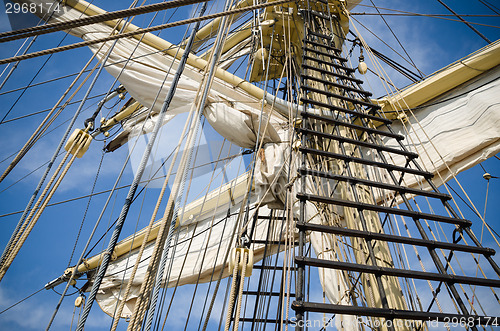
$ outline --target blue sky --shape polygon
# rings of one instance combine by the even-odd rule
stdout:
[[[59,276],[68,265],[75,262],[106,197],[104,193],[93,198],[88,209],[74,256],[68,263],[85,212],[88,198],[48,208],[0,285],[0,311],[43,287],[45,283]],[[68,78],[30,88],[21,96],[22,91],[1,94],[27,85],[47,57],[41,57],[21,63],[0,93],[0,114],[2,118],[16,102],[0,127],[0,169],[4,170],[15,151],[19,149],[43,118],[42,114],[25,117],[31,113],[51,108],[73,78]],[[420,70],[428,75],[486,45],[484,41],[462,23],[426,17],[399,17],[391,16],[386,19]],[[45,136],[0,186],[0,241],[2,250],[21,214],[15,212],[23,210],[42,173],[40,170],[28,175],[43,164],[51,155],[68,120],[76,108],[76,104],[70,106],[53,125],[54,131]],[[59,297],[56,293],[44,290],[0,316],[0,330],[31,330],[44,328]],[[88,194],[92,188],[96,168],[99,164],[103,143],[95,141],[83,159],[78,160],[51,202],[56,202]],[[77,72],[92,55],[87,48],[53,55],[34,80],[34,84]],[[486,187],[482,168],[477,166],[457,176],[478,209],[483,212]],[[375,4],[381,7],[428,14],[450,14],[436,1],[417,1],[375,0]],[[129,150],[124,147],[105,157],[101,169],[101,178],[111,178],[97,182],[95,191],[109,189]],[[497,216],[500,212],[500,179],[492,179],[490,184],[486,220],[500,233],[500,225]],[[377,16],[356,16],[364,25],[368,26],[383,40],[402,53],[394,38]],[[448,1],[456,12],[463,14],[495,14],[478,1]],[[67,330],[73,315],[74,295],[66,299],[51,330]],[[86,330],[101,330],[109,327],[109,319],[94,305],[91,321]],[[40,37],[31,51],[54,47],[65,37],[63,32]],[[100,230],[107,228],[118,212],[127,189],[120,191],[112,201],[113,209],[106,215]],[[400,63],[402,59],[366,31],[362,34],[369,44]],[[133,210],[121,237],[132,234],[136,226],[141,227],[138,210]],[[92,96],[106,92],[113,79],[104,72],[92,92]],[[18,41],[0,46],[0,58],[11,57],[22,43]],[[93,112],[100,98],[96,97],[84,105],[85,112],[77,122],[77,127],[82,127],[84,119]],[[492,175],[500,176],[500,160],[492,158],[481,164]],[[184,33],[185,27],[162,32],[161,37],[176,43]],[[500,38],[500,29],[482,26],[476,27],[492,41]],[[473,220],[476,234],[481,232],[479,221],[463,203],[458,202],[467,219]],[[500,26],[500,18],[471,18],[471,21]],[[189,302],[189,289],[183,289],[180,296],[185,295],[183,303],[174,308],[180,313]],[[0,13],[0,31],[9,31],[8,21],[3,10]],[[133,176],[132,168],[127,166],[121,185],[126,185]],[[410,82],[396,74],[391,76],[400,88]],[[156,190],[148,190],[139,200],[155,199]],[[174,16],[185,18],[192,8],[182,8]],[[369,76],[376,96],[385,94]],[[104,2],[100,6],[109,10],[115,9],[116,3]],[[140,26],[147,26],[147,19],[140,17],[133,22]],[[373,12],[369,7],[358,6],[353,12]],[[76,37],[66,36],[63,45],[79,41]],[[152,207],[144,202],[142,213],[147,216]],[[216,140],[208,129],[207,140]],[[78,100],[84,95],[81,91],[74,99]],[[370,6],[370,0],[361,3]],[[111,111],[117,110],[118,104]],[[457,188],[456,182],[451,186]]]

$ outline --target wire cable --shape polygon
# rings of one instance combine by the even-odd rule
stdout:
[[[69,21],[60,22],[47,24],[40,26],[33,27],[17,30],[0,33],[0,43],[25,38],[36,35],[38,35],[70,29],[83,26],[132,16],[159,11],[202,2],[206,2],[210,0],[172,0],[170,1],[164,2],[121,10],[92,16],[85,17]]]
[[[199,21],[210,20],[220,17],[227,16],[247,11],[269,7],[291,2],[291,0],[279,0],[265,3],[243,8],[234,9],[218,13],[207,15],[197,18],[192,18],[164,24],[144,29],[138,29],[134,31],[119,34],[107,37],[76,43],[55,48],[48,49],[19,56],[16,56],[0,60],[0,65],[41,56],[88,46],[109,41],[133,36],[169,28],[194,23]]]
[[[468,22],[466,21],[441,0],[436,0],[441,4],[465,24],[483,39],[489,44],[493,43],[485,36],[475,28]]]
[[[138,185],[146,166],[152,149],[162,123],[174,94],[175,87],[182,71],[184,64],[187,60],[189,51],[184,53],[177,70],[176,76],[170,87],[168,94],[163,104],[156,123],[145,150],[140,164],[126,198],[121,211],[120,216],[117,222],[108,246],[107,251],[103,258],[101,265],[97,273],[88,299],[81,317],[78,323],[77,330],[82,331],[85,325],[87,318],[96,296],[100,285],[103,279],[110,261],[112,253],[116,244],[124,222],[137,189]],[[129,326],[129,327],[133,325],[132,321]],[[139,301],[136,306],[137,311],[138,306]],[[133,318],[136,318],[135,313]]]
[[[464,22],[458,19],[447,18],[448,15],[436,14],[426,14],[411,12],[400,10],[378,7],[380,9],[408,15],[409,16],[420,16],[434,18],[451,21],[458,22]],[[500,28],[500,26],[491,25],[487,24],[472,22],[467,21],[467,23],[473,25],[489,27],[496,28]],[[355,15],[377,15],[379,14],[373,13],[352,13]],[[362,6],[370,8],[373,8],[373,6],[361,4],[356,5],[358,6]],[[460,15],[466,17],[464,16],[474,17],[473,15]],[[393,14],[388,14],[382,13],[382,15],[391,15]],[[484,15],[479,15],[482,16]],[[494,17],[496,16],[491,16]]]
[[[387,27],[390,31],[404,52],[408,57],[409,61],[411,62],[413,66],[420,74],[421,75],[420,78],[422,78],[422,76],[425,76],[423,72],[419,70],[419,69],[416,65],[411,57],[408,53],[405,48],[402,44],[399,39],[396,35],[393,30],[385,19],[384,16],[382,16],[378,8],[374,3],[373,0],[370,0],[370,1],[377,11],[377,12],[380,16],[380,17],[384,22]]]
[[[5,309],[1,311],[0,310],[0,314],[2,314],[7,311],[21,303],[35,295],[45,289],[43,286],[42,288],[26,297],[23,299],[19,301]]]
[[[45,23],[44,20],[50,20],[58,7],[61,0],[57,0],[59,1],[54,1],[54,3],[48,8],[48,12],[44,14],[42,18],[38,21],[37,26],[39,26],[42,22]],[[18,60],[13,66],[8,73],[0,85],[0,90],[2,89],[13,73],[17,68],[20,62]],[[25,50],[24,49],[23,54],[26,54],[31,47],[35,42],[37,40],[37,36],[33,37],[35,38],[32,38]],[[16,55],[19,53],[28,40],[26,39],[20,47],[16,53]],[[0,75],[0,77],[3,76],[4,72],[7,70],[10,65],[9,63],[4,69]]]
[[[63,79],[71,77],[76,75],[80,72],[76,72],[74,73],[57,77],[33,84],[20,87],[9,90],[8,91],[0,92],[0,96],[22,90],[26,88],[30,88],[57,81]],[[135,60],[152,55],[165,52],[174,48],[178,48],[178,45],[172,45],[171,47],[159,50],[149,52],[136,56],[134,56],[129,59],[119,60],[115,62],[111,62],[105,65],[105,68],[123,63],[129,60]],[[199,44],[203,43],[209,39],[202,39],[195,42],[195,44]],[[241,29],[233,32],[239,32],[245,29]],[[13,120],[7,120],[3,122],[6,123]],[[90,71],[90,69],[84,71],[84,73]],[[105,95],[105,93],[100,95],[98,96]]]
[[[86,99],[95,85],[103,69],[105,64],[111,55],[114,48],[118,41],[114,41],[106,53],[106,55],[101,59],[99,68],[86,93],[81,104],[80,103],[79,109],[81,109]],[[68,282],[63,293],[55,309],[47,326],[46,330],[48,331],[50,328],[52,323],[55,318],[64,297],[64,295],[68,289],[70,281]],[[88,309],[89,303],[87,300],[81,317],[77,326],[77,330],[82,330],[83,326],[80,322],[88,316],[92,303],[91,301],[90,306]],[[71,274],[72,279],[75,275],[76,271],[76,267]],[[125,24],[121,27],[120,32],[124,30],[127,25]],[[118,27],[119,23],[118,21],[112,32]],[[135,1],[131,6],[131,7],[135,5]],[[89,243],[87,241],[87,246]],[[82,251],[82,256],[84,253]]]
[[[496,14],[499,15],[500,15],[500,9],[499,9],[491,4],[490,5],[487,1],[481,0],[477,0],[484,5]]]
[[[455,15],[449,14],[433,14],[411,13],[379,13],[359,12],[352,12],[348,15],[355,16],[390,16],[413,17],[418,17],[420,16],[434,18],[455,17]],[[461,17],[471,17],[492,18],[498,18],[499,15],[485,14],[460,14]],[[455,21],[460,21],[458,20],[452,20]]]
[[[165,193],[176,157],[178,153],[177,147],[175,150],[174,159],[171,163],[169,173],[165,178],[159,195],[158,196],[157,202],[145,234],[144,239],[141,245],[131,274],[125,289],[124,298],[117,307],[117,311],[115,312],[113,324],[111,328],[112,331],[116,329],[120,317],[131,288],[135,275],[140,263],[142,255],[146,246],[148,237],[156,219],[156,216]],[[192,32],[188,45],[179,65],[177,72],[173,80],[164,104],[162,108],[162,112],[165,112],[168,107],[171,97],[175,91],[178,80],[180,77],[180,73],[183,71],[186,59],[194,40],[194,36],[199,26],[199,22]],[[205,1],[201,14],[202,14],[206,7],[206,3]],[[136,314],[134,314],[131,326],[136,318]],[[151,324],[147,324],[147,328],[150,328]],[[188,119],[185,129],[187,127]],[[184,137],[184,134],[180,135]],[[168,76],[170,69],[167,75]],[[149,314],[153,315],[154,313]]]
[[[23,89],[21,93],[16,99],[0,121],[0,125],[2,125],[5,121],[7,117],[11,112],[20,100],[24,94],[27,90],[27,88]],[[51,58],[52,54],[50,56],[45,59],[45,60],[33,76],[28,84],[28,87],[34,81],[45,67]],[[59,47],[63,42],[66,39],[67,35],[64,35],[63,37],[58,44],[57,47]]]
[[[45,109],[28,114],[14,118],[4,121],[3,124],[19,120],[33,116],[45,113],[50,111],[53,108],[48,108],[46,109]],[[87,101],[95,98],[99,98],[106,95],[106,93],[102,93],[100,94],[95,95],[87,97]],[[81,99],[74,101],[68,103],[67,105],[71,105],[79,103],[83,100]],[[1,163],[5,161],[7,159],[13,156],[19,152],[19,151],[9,156],[5,159],[1,161],[0,162]],[[61,107],[57,107],[58,110]]]

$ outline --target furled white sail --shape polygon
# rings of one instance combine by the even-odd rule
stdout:
[[[121,38],[116,43],[107,61],[106,70],[120,81],[130,95],[142,105],[152,110],[148,117],[138,121],[135,126],[130,126],[130,130],[137,130],[137,126],[142,127],[146,118],[150,122],[154,121],[162,106],[177,68],[178,60],[167,53],[168,49],[160,48],[169,46],[174,53],[183,50],[167,42],[155,47],[141,39],[129,38]],[[221,130],[224,137],[242,147],[254,147],[256,137],[253,130],[261,112],[261,101],[252,96],[239,87],[228,83],[216,77],[213,82],[208,101],[204,111],[206,117],[216,130]],[[175,95],[169,107],[167,120],[173,116],[190,110],[203,77],[203,71],[188,63],[176,89]],[[108,36],[113,33],[113,28],[109,25],[101,23],[71,29],[70,33],[85,40],[93,40]],[[55,13],[49,22],[62,22],[72,20],[88,16],[73,8],[68,6],[60,6],[61,10]],[[273,126],[279,126],[278,121],[284,119],[275,113],[266,133],[262,132],[262,137],[270,141],[276,141],[280,138],[273,132]],[[88,46],[102,60],[109,50],[113,42],[108,42],[103,45],[99,44]],[[96,9],[96,7],[84,1],[77,1],[84,8]],[[49,3],[39,0],[32,0],[42,7],[48,8]],[[191,55],[191,61],[204,63],[206,62]],[[253,142],[247,142],[246,138],[253,135]],[[140,131],[147,134],[150,125],[146,125],[146,129]],[[269,113],[271,108],[267,105],[264,112]],[[227,135],[229,125],[233,134]],[[154,40],[161,39],[155,36]],[[245,138],[239,139],[242,134]]]

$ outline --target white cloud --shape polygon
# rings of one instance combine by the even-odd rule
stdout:
[[[41,326],[48,322],[48,317],[52,315],[53,307],[42,304],[35,298],[26,301],[12,308],[0,315],[0,328],[5,329],[10,329],[5,326],[17,326],[17,329],[28,329],[39,330]],[[18,297],[19,293],[13,293],[7,289],[0,288],[0,310],[3,310],[15,303],[12,297]],[[58,327],[60,326],[69,327],[71,320],[72,313],[67,309],[62,309],[59,313],[59,317],[64,317],[56,319],[56,323],[54,326]]]
[[[0,329],[5,330],[37,330],[44,329],[47,325],[54,311],[59,296],[55,294],[52,297],[51,293],[44,290],[40,293],[32,297],[12,308],[0,315]],[[78,321],[78,308],[73,316],[73,303],[77,295],[66,297],[51,327],[51,330],[68,330],[73,320],[73,329]],[[86,324],[86,330],[97,329],[103,329],[111,324],[111,319],[100,311],[96,303]],[[17,302],[20,294],[11,290],[0,287],[0,312]],[[49,294],[49,300],[46,299]]]

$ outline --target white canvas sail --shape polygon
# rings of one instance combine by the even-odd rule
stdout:
[[[500,152],[500,40],[444,69],[439,72],[391,97],[378,100],[390,117],[403,116],[402,120],[395,121],[391,126],[395,131],[405,137],[404,143],[408,149],[419,154],[418,162],[425,170],[434,173],[433,182],[438,186],[452,179],[457,174],[487,159]],[[426,182],[419,182],[415,176],[405,176],[405,184],[411,187],[430,189]],[[405,158],[398,155],[392,155],[391,160],[398,165],[404,165]],[[394,139],[383,139],[387,146],[396,147],[397,143]],[[395,109],[406,109],[413,108],[402,115],[403,111],[396,112]]]

